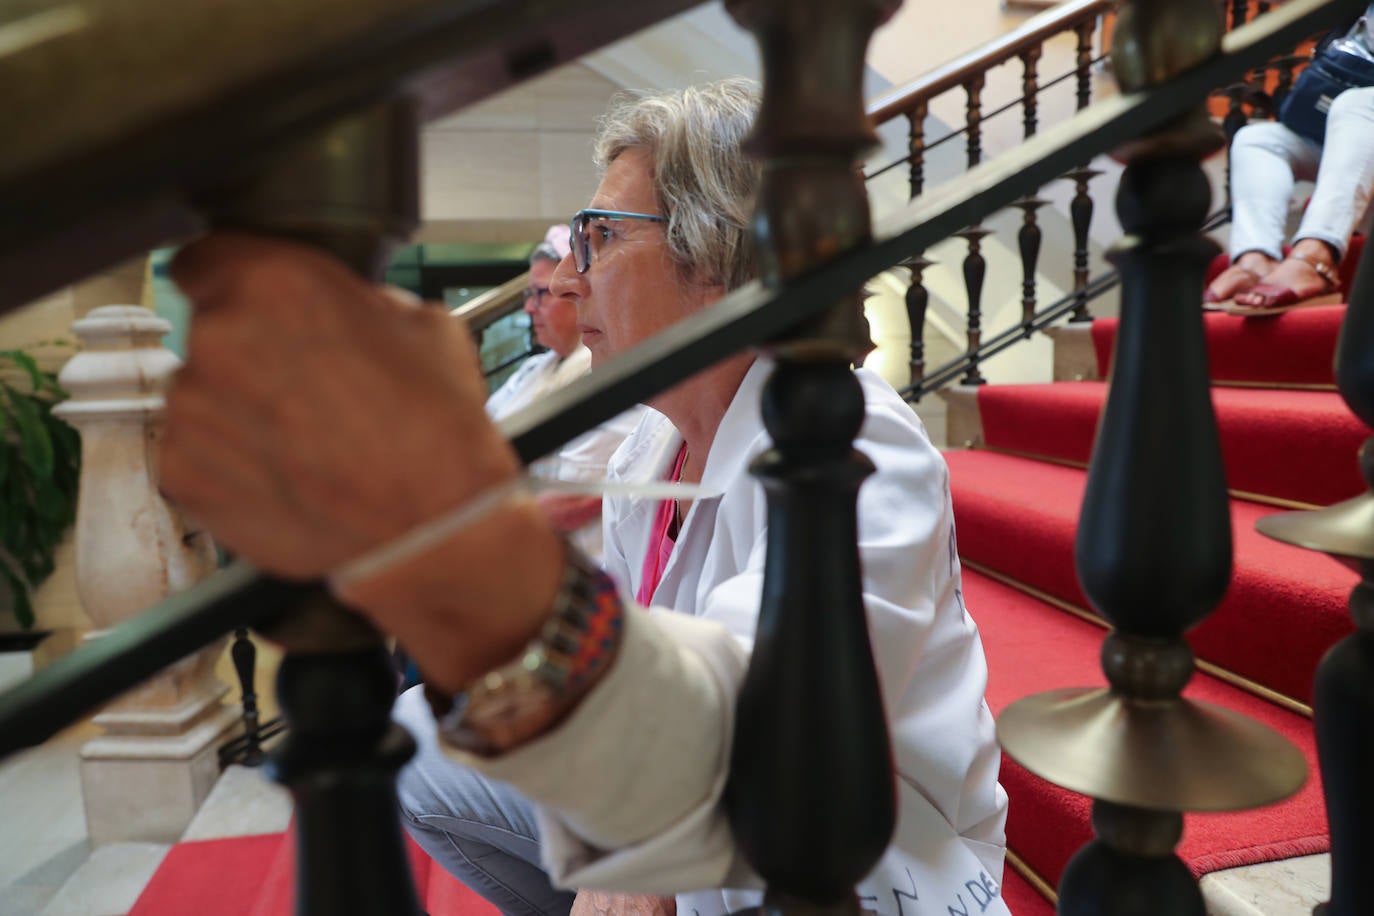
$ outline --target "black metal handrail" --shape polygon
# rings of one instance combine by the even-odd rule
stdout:
[[[527,463],[742,348],[766,344],[812,320],[871,277],[1026,194],[1090,156],[1116,147],[1189,111],[1214,88],[1286,49],[1321,25],[1362,8],[1365,0],[1296,0],[1226,36],[1221,54],[1150,91],[1100,101],[1010,152],[979,166],[879,223],[870,243],[848,251],[781,288],[766,289],[756,281],[617,357],[598,370],[500,424],[522,461]],[[321,588],[317,583],[284,583],[239,563],[110,631],[105,637],[66,656],[0,697],[0,755],[39,743],[108,699],[238,626],[256,624]]]

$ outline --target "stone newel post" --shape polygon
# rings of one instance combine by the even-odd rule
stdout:
[[[155,459],[164,408],[163,389],[180,360],[159,343],[171,326],[142,307],[111,305],[95,309],[72,326],[83,348],[62,370],[59,381],[72,397],[56,410],[81,433],[83,454],[76,537],[78,590],[85,610],[97,629],[88,638],[101,639],[102,632],[198,581],[215,569],[212,544],[158,494]],[[228,688],[212,675],[222,644],[217,643],[179,662],[108,705],[94,720],[106,733],[82,746],[81,774],[89,834],[94,843],[127,840],[169,842],[177,840],[218,777],[217,746],[239,719],[220,702]]]

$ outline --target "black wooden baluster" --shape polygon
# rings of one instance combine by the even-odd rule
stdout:
[[[910,271],[910,281],[904,297],[910,332],[910,385],[916,385],[923,379],[925,366],[923,333],[929,296],[923,282],[923,271],[933,263],[923,257],[923,252],[917,252],[902,262]],[[910,199],[914,199],[922,193],[924,184],[924,125],[928,112],[928,102],[922,100],[915,103],[908,116],[910,127]],[[919,401],[919,395],[915,395],[912,400]]]
[[[986,261],[981,252],[981,240],[991,232],[976,225],[955,234],[965,239],[968,245],[968,253],[963,262],[963,275],[968,303],[967,346],[968,367],[960,384],[979,385],[986,383],[986,379],[980,374],[978,350],[981,345],[982,332],[981,323],[981,300],[986,270]]]
[[[236,629],[231,649],[231,657],[239,683],[241,695],[241,716],[243,724],[243,733],[220,749],[219,758],[221,767],[234,763],[250,766],[257,766],[264,760],[264,754],[261,742],[261,726],[255,684],[255,674],[257,650],[246,628]]]
[[[1276,117],[1277,112],[1293,86],[1295,70],[1298,65],[1307,62],[1310,58],[1300,55],[1295,56],[1291,55],[1282,57],[1274,61],[1272,65],[1276,69],[1277,76],[1275,88],[1272,94],[1272,110]]]
[[[923,283],[923,271],[934,263],[920,253],[901,261],[902,266],[908,267],[911,275],[909,284],[905,294],[905,306],[911,332],[909,369],[910,373],[909,385],[916,386],[923,380],[925,367],[923,334],[929,298],[929,294]],[[913,393],[910,400],[917,403],[920,398],[919,393]]]
[[[1374,912],[1374,873],[1369,864],[1374,858],[1374,788],[1368,777],[1374,769],[1374,631],[1374,527],[1370,523],[1374,493],[1369,492],[1321,510],[1277,514],[1258,521],[1257,530],[1276,539],[1327,553],[1362,575],[1349,600],[1356,629],[1328,651],[1317,668],[1314,693],[1315,731],[1330,829],[1332,878],[1330,901],[1316,911],[1327,916],[1355,916]],[[1374,427],[1374,276],[1374,245],[1366,245],[1351,292],[1337,348],[1336,381],[1347,406],[1368,426]],[[1374,437],[1370,437],[1359,452],[1360,469],[1367,484],[1374,488]]]
[[[1230,29],[1234,29],[1244,24],[1247,19],[1249,4],[1249,0],[1232,0],[1231,5],[1231,12]]]
[[[1015,203],[1023,212],[1023,221],[1018,233],[1018,246],[1022,263],[1022,323],[1027,326],[1026,337],[1030,336],[1029,324],[1036,310],[1036,274],[1043,233],[1038,224],[1036,211],[1048,202],[1029,195]],[[1042,51],[1040,45],[1025,51],[1021,57],[1023,65],[1023,136],[1028,139],[1037,133],[1038,87],[1037,65]]]
[[[1182,811],[1243,809],[1281,799],[1302,785],[1306,768],[1300,751],[1275,732],[1228,710],[1180,697],[1195,665],[1183,633],[1209,615],[1226,590],[1232,565],[1229,502],[1210,395],[1201,314],[1197,307],[1206,267],[1217,247],[1198,233],[1208,211],[1210,185],[1198,162],[1222,144],[1221,134],[1202,109],[1119,151],[1128,164],[1118,195],[1118,213],[1126,235],[1111,255],[1122,277],[1121,317],[1112,383],[1093,453],[1076,541],[1076,568],[1092,606],[1115,627],[1103,644],[1102,663],[1110,688],[1058,690],[1024,699],[1003,710],[997,727],[1004,751],[1036,774],[1092,798],[1095,838],[1073,857],[1060,880],[1058,911],[1063,916],[1120,916],[1143,913],[1202,916],[1205,908],[1195,879],[1173,851],[1182,831]],[[1223,32],[1219,7],[1190,0],[1136,0],[1123,6],[1113,50],[1115,71],[1124,91],[1135,93],[1214,54]],[[1187,52],[1163,61],[1146,58],[1155,48],[1178,52],[1177,42],[1150,41],[1161,34],[1198,36]]]
[[[923,192],[924,180],[925,122],[928,112],[928,103],[924,100],[916,103],[908,116],[910,129],[909,154],[910,199],[915,199]]]
[[[1037,222],[1036,211],[1047,203],[1043,200],[1036,198],[1025,198],[1016,202],[1016,206],[1024,211],[1023,223],[1018,232],[1018,246],[1022,264],[1022,322],[1026,327],[1025,335],[1028,339],[1031,335],[1030,325],[1035,313],[1037,303],[1036,288],[1036,273],[1042,238],[1042,232]]]
[[[1077,38],[1075,71],[1076,75],[1076,108],[1081,111],[1090,104],[1092,75],[1091,70],[1093,62],[1093,38],[1096,26],[1096,19],[1081,23],[1076,30]]]
[[[1101,174],[1098,170],[1085,166],[1069,172],[1065,177],[1075,183],[1076,192],[1070,204],[1070,214],[1074,237],[1073,266],[1073,290],[1078,299],[1069,321],[1076,322],[1092,321],[1092,316],[1088,309],[1086,290],[1089,280],[1089,235],[1095,206],[1089,187],[1091,179]]]
[[[1261,15],[1268,12],[1270,9],[1272,4],[1267,0],[1258,0],[1257,5],[1257,15]]]
[[[1073,289],[1078,299],[1069,319],[1073,322],[1091,321],[1092,317],[1088,310],[1086,290],[1089,278],[1089,235],[1094,209],[1094,202],[1089,190],[1089,181],[1101,173],[1084,165],[1068,173],[1066,177],[1075,183],[1076,193],[1070,204],[1070,214],[1074,234],[1073,271]],[[1082,110],[1091,103],[1091,74],[1095,21],[1088,21],[1077,28],[1077,109]]]
[[[982,111],[981,97],[986,78],[980,73],[964,84],[966,95],[966,151],[968,168],[972,168],[980,163],[982,158],[981,133]]]
[[[1022,90],[1023,114],[1023,135],[1028,138],[1036,134],[1038,127],[1038,63],[1042,54],[1042,48],[1038,45],[1023,52],[1020,59],[1023,65]]]
[[[956,234],[965,239],[968,249],[962,268],[967,298],[967,355],[970,363],[961,384],[979,385],[986,382],[979,372],[977,351],[982,342],[981,300],[987,262],[981,252],[981,240],[990,233],[975,224]],[[979,164],[982,156],[981,135],[981,96],[985,83],[984,75],[980,73],[964,84],[966,95],[966,142],[967,164],[970,169]]]
[[[394,775],[415,750],[412,738],[389,718],[397,684],[381,634],[364,619],[322,595],[263,629],[266,635],[287,649],[277,680],[279,704],[291,730],[285,742],[268,759],[271,774],[290,789],[294,800],[297,859],[296,908],[297,916],[416,916],[420,913],[398,820]],[[412,101],[382,102],[323,131],[314,139],[280,151],[256,175],[210,193],[200,202],[217,227],[285,236],[320,246],[365,276],[380,278],[394,244],[408,235],[418,223],[418,116]]]
[[[872,466],[852,445],[864,417],[863,393],[849,363],[869,346],[859,290],[839,301],[826,317],[771,348],[778,362],[763,394],[763,417],[775,445],[752,467],[765,486],[768,503],[768,540],[761,612],[752,659],[739,698],[726,805],[732,827],[745,856],[767,883],[763,912],[781,914],[858,914],[854,885],[873,868],[889,841],[896,821],[891,753],[862,601],[857,545],[856,495]],[[767,161],[755,218],[763,282],[777,285],[838,251],[862,244],[871,233],[867,194],[854,161],[876,139],[863,111],[863,55],[872,30],[897,7],[897,0],[727,0],[727,9],[760,39],[766,92],[750,147]],[[805,803],[823,791],[828,805]]]

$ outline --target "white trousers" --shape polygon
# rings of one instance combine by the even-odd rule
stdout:
[[[1352,232],[1367,210],[1374,185],[1374,87],[1346,90],[1335,99],[1328,114],[1324,144],[1316,144],[1276,122],[1257,122],[1238,130],[1231,148],[1232,227],[1229,252],[1233,261],[1247,251],[1258,251],[1276,259],[1281,258],[1289,206],[1296,180],[1315,180],[1315,189],[1293,241],[1311,237],[1328,243],[1343,258]]]

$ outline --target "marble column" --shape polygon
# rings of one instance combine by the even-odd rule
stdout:
[[[82,605],[96,629],[86,638],[99,639],[105,631],[208,575],[215,568],[212,543],[158,494],[155,457],[162,426],[164,385],[180,362],[159,343],[170,324],[138,306],[109,305],[96,308],[72,325],[82,349],[61,371],[60,382],[72,396],[57,411],[82,434],[83,454],[76,536],[78,589]],[[224,645],[219,642],[175,664],[109,704],[93,719],[105,732],[81,747],[81,775],[89,835],[95,844],[117,841],[175,842],[219,776],[216,749],[238,722],[237,712],[221,703],[228,689],[212,673]]]

